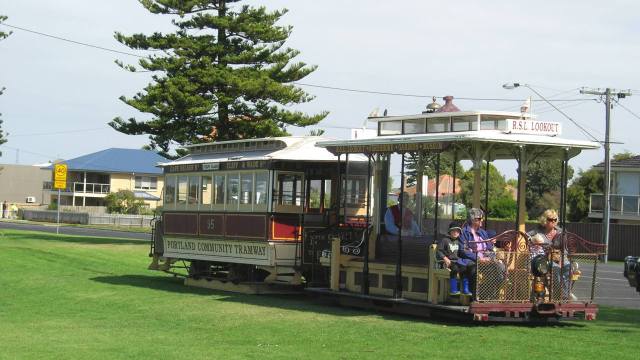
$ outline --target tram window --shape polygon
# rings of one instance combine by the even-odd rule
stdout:
[[[226,203],[230,205],[234,205],[238,204],[239,197],[240,185],[239,174],[229,174],[227,181],[227,201]]]
[[[268,172],[257,172],[255,179],[255,204],[259,205],[263,205],[267,204],[268,177]]]
[[[178,176],[178,192],[177,203],[180,204],[186,204],[187,200],[188,181],[188,177],[184,176],[180,176],[179,178]]]
[[[322,180],[310,180],[309,185],[309,209],[321,209],[322,199],[321,197],[322,193]]]
[[[424,119],[419,119],[417,120],[406,120],[405,119],[403,128],[404,128],[403,133],[406,134],[416,134],[425,133],[426,131],[426,123],[425,125],[426,120]]]
[[[506,120],[503,116],[489,115],[481,115],[481,130],[506,130]]]
[[[398,135],[402,133],[402,123],[399,119],[398,121],[383,121],[379,123],[380,128],[379,129],[380,136],[381,135]]]
[[[214,177],[213,190],[213,200],[214,204],[221,205],[225,203],[225,176],[223,175],[217,175]]]
[[[346,205],[352,207],[360,207],[363,205],[366,198],[366,178],[351,178],[346,181],[346,186],[342,187],[345,189]]]
[[[440,117],[438,118],[429,118],[427,121],[427,132],[429,133],[444,132],[448,131],[449,127],[449,117]]]
[[[241,187],[240,194],[240,204],[251,204],[253,197],[253,173],[243,173],[240,177],[240,183]]]
[[[199,177],[197,176],[189,176],[189,181],[188,200],[188,204],[192,205],[193,204],[198,204],[199,182]]]
[[[174,176],[167,176],[166,179],[165,183],[164,202],[166,204],[173,204],[175,200],[176,182],[176,177]]]
[[[212,202],[212,178],[210,175],[206,175],[201,177],[201,185],[200,190],[201,188],[200,197],[200,204],[206,205],[210,205]]]
[[[331,206],[331,187],[332,183],[331,180],[324,180],[324,200],[323,198],[324,204],[324,209],[329,209]]]
[[[279,174],[277,180],[278,178],[278,188],[277,201],[278,205],[301,206],[302,198],[302,176],[295,174]]]
[[[464,116],[452,117],[452,131],[456,132],[457,131],[468,131],[477,130],[477,116],[473,115],[468,116]]]

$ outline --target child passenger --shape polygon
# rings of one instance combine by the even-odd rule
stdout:
[[[436,258],[443,262],[444,266],[450,269],[450,295],[460,295],[460,290],[458,278],[462,279],[462,293],[465,295],[470,295],[472,294],[469,288],[469,279],[471,275],[471,269],[474,265],[472,261],[459,257],[463,250],[459,240],[460,234],[462,230],[458,223],[451,222],[448,230],[448,234],[443,237],[438,244]]]

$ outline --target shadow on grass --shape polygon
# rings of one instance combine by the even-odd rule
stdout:
[[[130,286],[177,293],[221,296],[215,301],[224,301],[276,308],[288,310],[310,312],[338,316],[357,316],[376,315],[388,320],[427,323],[438,325],[482,326],[499,324],[497,323],[484,323],[467,320],[454,319],[440,316],[436,313],[431,318],[418,318],[413,316],[353,307],[341,307],[334,301],[321,300],[314,296],[301,291],[300,294],[284,295],[249,295],[195,287],[185,286],[182,278],[174,277],[169,278],[160,276],[134,275],[122,275],[118,276],[99,276],[90,279],[94,281],[111,285]],[[498,323],[504,325],[526,327],[537,327],[544,326],[582,328],[584,324],[550,321],[551,322],[507,323]]]
[[[148,244],[150,240],[136,239],[130,239],[96,236],[76,235],[60,234],[60,235],[34,230],[2,229],[0,231],[0,235],[15,240],[39,240],[57,242],[77,243],[103,245],[141,245]]]
[[[183,283],[183,278],[139,275],[122,275],[120,276],[100,276],[91,278],[91,280],[112,285],[126,286],[130,286],[177,293],[204,295],[217,295],[216,301],[221,301],[241,303],[289,310],[310,312],[341,316],[362,316],[372,313],[361,310],[328,306],[320,304],[310,301],[309,296],[305,293],[285,295],[250,295],[196,287],[186,286]],[[395,317],[399,320],[406,320],[401,317]]]

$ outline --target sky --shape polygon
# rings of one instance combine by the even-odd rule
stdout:
[[[375,108],[388,110],[389,115],[418,114],[431,102],[430,96],[452,95],[458,98],[524,99],[535,94],[525,87],[507,91],[500,85],[510,82],[526,83],[549,99],[585,99],[580,101],[554,103],[597,138],[604,140],[604,105],[578,92],[580,87],[628,89],[640,89],[640,75],[635,69],[639,61],[640,3],[636,1],[538,1],[534,2],[461,0],[453,2],[348,0],[280,0],[266,1],[250,0],[238,4],[263,5],[270,9],[290,9],[279,24],[294,26],[287,46],[300,50],[299,60],[319,66],[317,70],[300,82],[306,84],[392,93],[423,95],[417,97],[348,92],[304,86],[305,90],[316,96],[315,101],[293,107],[311,113],[327,110],[331,113],[319,126],[330,136],[348,139],[350,130],[332,127],[362,127],[368,114]],[[0,87],[7,87],[0,99],[0,112],[8,142],[1,147],[0,164],[36,164],[59,158],[68,159],[112,147],[139,148],[149,142],[146,136],[132,136],[118,133],[106,124],[115,117],[149,119],[148,115],[139,113],[119,100],[120,95],[132,96],[149,82],[149,74],[125,72],[113,60],[136,64],[138,58],[68,43],[19,30],[13,28],[13,35],[0,42]],[[20,1],[0,0],[0,14],[8,16],[7,24],[107,48],[144,55],[120,44],[113,37],[115,30],[125,34],[173,31],[169,17],[148,13],[136,0],[97,0]],[[612,114],[612,153],[624,151],[640,153],[640,143],[635,139],[640,130],[640,90],[635,90],[636,95],[619,100],[624,107],[615,105]],[[563,138],[588,139],[577,127],[546,103],[534,102],[533,112],[541,119],[563,122]],[[518,110],[521,102],[466,100],[453,100],[461,110]],[[603,150],[585,151],[570,162],[574,168],[586,169],[604,158]],[[507,177],[515,177],[514,164],[498,164]],[[308,134],[309,129],[288,128],[293,135]]]

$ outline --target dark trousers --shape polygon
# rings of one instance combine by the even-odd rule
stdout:
[[[460,278],[475,279],[475,263],[471,263],[467,265],[462,265],[456,262],[452,262],[450,266],[450,278],[456,278],[459,274]]]

